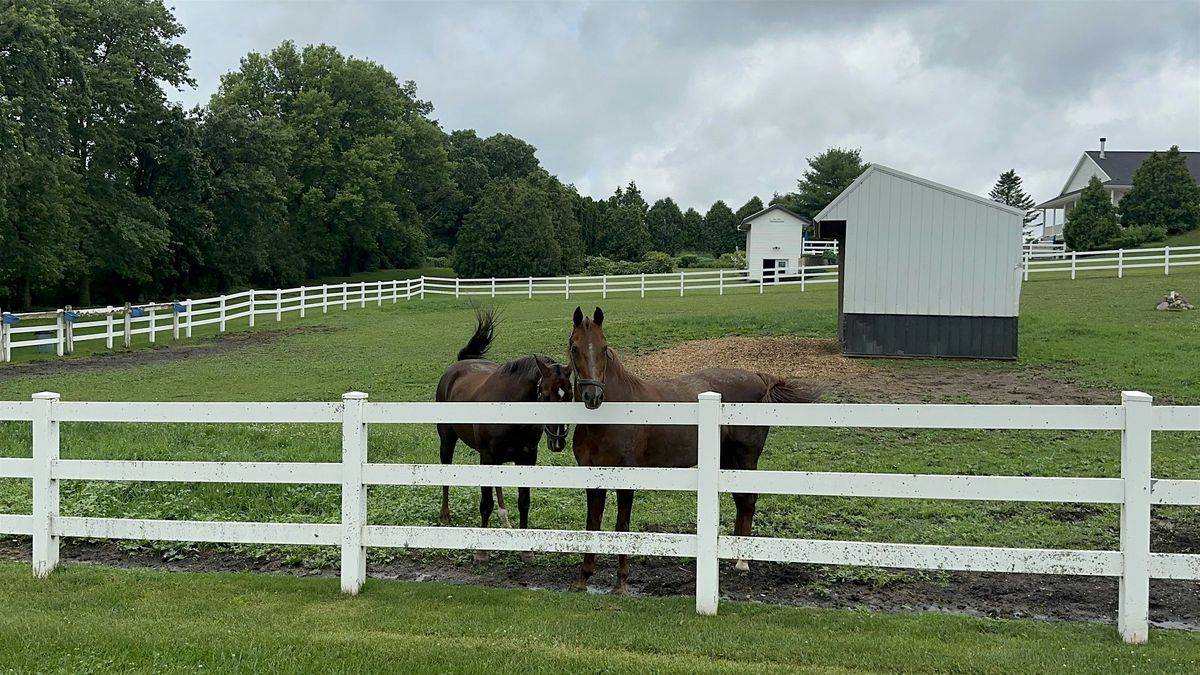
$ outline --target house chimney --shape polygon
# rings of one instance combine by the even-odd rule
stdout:
[[[1105,149],[1106,137],[1102,137],[1098,140],[1100,140],[1100,144],[1099,159],[1106,159]]]

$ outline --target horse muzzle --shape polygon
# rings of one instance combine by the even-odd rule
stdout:
[[[548,448],[553,452],[561,452],[565,449],[568,431],[566,425],[545,425],[544,432],[546,436]]]

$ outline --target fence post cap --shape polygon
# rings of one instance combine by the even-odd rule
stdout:
[[[43,391],[32,394],[31,398],[34,400],[51,400],[56,401],[60,399],[61,395],[56,392]]]
[[[1122,391],[1122,403],[1152,403],[1153,397],[1143,392],[1137,391]]]
[[[364,392],[356,391],[353,391],[342,394],[342,400],[365,400],[368,398],[368,394]]]
[[[703,401],[721,401],[722,397],[720,393],[712,391],[708,391],[698,394],[698,400]]]

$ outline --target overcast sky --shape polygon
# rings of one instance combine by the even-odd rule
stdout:
[[[224,74],[249,51],[267,51],[284,40],[335,45],[345,54],[377,61],[403,80],[414,79],[444,128],[511,133],[535,145],[543,167],[597,198],[633,179],[650,201],[667,195],[702,211],[719,198],[736,208],[751,196],[792,190],[809,157],[832,145],[861,148],[864,158],[983,195],[1002,171],[1015,167],[1038,202],[1056,196],[1082,150],[1097,148],[1099,136],[1108,136],[1108,149],[1200,149],[1200,2],[862,2],[858,3],[576,2],[567,3],[241,2],[175,0],[176,17],[184,24],[197,89],[170,94],[187,105],[206,103]]]

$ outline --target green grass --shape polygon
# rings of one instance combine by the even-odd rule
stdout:
[[[1112,626],[1059,624],[935,615],[884,615],[855,610],[813,610],[724,602],[717,617],[698,617],[690,599],[623,598],[370,580],[359,597],[339,596],[337,580],[238,574],[130,571],[71,565],[42,580],[31,579],[27,565],[0,562],[0,593],[6,608],[0,615],[0,668],[13,673],[328,673],[465,672],[578,673],[671,672],[804,673],[959,672],[982,673],[1100,673],[1123,672],[1193,673],[1200,669],[1200,639],[1180,631],[1154,631],[1147,646],[1121,645]]]
[[[1170,236],[1163,241],[1151,242],[1146,242],[1138,248],[1161,248],[1165,246],[1177,247],[1188,246],[1200,246],[1200,228],[1192,231]]]
[[[404,269],[386,269],[369,272],[363,272],[347,276],[328,276],[305,282],[304,285],[314,285],[344,283],[355,283],[412,279],[423,276],[440,277],[452,277],[457,276],[452,269],[444,267],[423,266],[418,268]]]
[[[433,298],[275,322],[260,317],[259,329],[325,326],[328,330],[293,333],[234,352],[109,371],[78,372],[0,381],[0,399],[25,399],[40,390],[60,391],[65,400],[221,400],[330,401],[351,390],[368,391],[374,401],[432,400],[436,381],[474,326],[466,300]],[[1120,389],[1141,389],[1174,404],[1200,404],[1200,313],[1155,312],[1152,305],[1169,287],[1200,298],[1200,269],[1170,276],[1134,275],[1121,280],[1031,281],[1023,287],[1019,363],[940,362],[952,368],[1027,368],[1031,373],[1110,389],[1115,403]],[[1116,476],[1119,472],[1119,436],[1112,433],[819,429],[775,429],[760,465],[766,469],[1062,476]],[[755,530],[758,534],[938,544],[1098,548],[1116,549],[1118,510],[1107,506],[818,498],[770,496],[761,498]],[[661,293],[646,298],[499,300],[505,314],[493,355],[504,358],[537,352],[563,357],[571,310],[578,304],[605,306],[609,340],[620,352],[645,352],[693,339],[735,335],[831,335],[834,331],[835,290],[827,286],[802,293],[794,287],[680,298]],[[64,424],[62,453],[65,458],[303,461],[338,461],[341,431],[334,426]],[[340,513],[337,487],[74,482],[63,484],[63,514],[120,517],[336,522]],[[373,488],[368,499],[372,524],[436,524],[438,488]],[[437,462],[437,443],[432,425],[372,426],[370,459],[380,462]],[[686,495],[639,492],[632,529],[689,532],[694,526],[694,499]],[[1153,469],[1161,478],[1200,478],[1195,434],[1158,434]],[[534,526],[582,529],[584,511],[579,491],[536,490],[532,518]],[[335,549],[238,546],[248,553],[315,565],[334,563]],[[29,424],[8,423],[0,427],[0,456],[29,456]],[[29,481],[0,481],[0,513],[30,512]],[[455,523],[475,524],[478,490],[454,489],[451,503]],[[1194,528],[1198,520],[1194,509],[1155,509],[1160,527]],[[930,364],[924,361],[871,361],[871,367],[903,369]],[[572,456],[542,451],[541,463],[568,464]],[[460,447],[457,462],[475,462],[475,453]],[[186,552],[173,543],[153,546],[172,555]],[[722,521],[729,528],[733,506],[726,500]],[[375,560],[392,553],[371,551]]]

